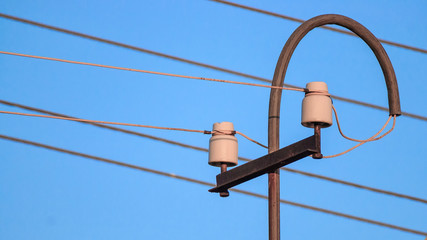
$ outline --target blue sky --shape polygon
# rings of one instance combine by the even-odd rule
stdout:
[[[12,142],[0,139],[0,239],[268,239],[267,200],[234,193],[227,199],[208,192],[208,187]],[[232,121],[236,129],[263,143],[267,144],[267,122],[269,90],[262,88],[198,81],[0,55],[0,99],[83,118],[171,127],[209,130],[214,122]],[[4,13],[188,59],[271,79],[277,59],[287,39],[299,24],[294,22],[209,1],[2,1],[0,10]],[[0,115],[1,134],[29,140],[189,177],[213,183],[220,169],[209,166],[206,153],[74,122],[5,115]],[[397,119],[396,130],[380,141],[367,144],[341,157],[321,160],[306,158],[288,167],[426,199],[427,165],[424,152],[427,130],[425,121],[402,116]],[[284,82],[304,87],[309,81],[325,81],[333,94],[387,107],[387,94],[381,70],[372,52],[360,39],[317,28],[304,37],[293,56]],[[0,50],[110,65],[188,75],[258,83],[254,80],[130,50],[0,18]],[[360,22],[380,38],[427,49],[426,1],[418,0],[409,2],[397,1],[238,1],[234,2],[302,19],[328,13],[342,14]],[[286,172],[281,172],[281,198],[288,200],[427,232],[427,205]],[[281,239],[424,239],[420,236],[281,204]],[[427,54],[384,45],[397,75],[403,111],[426,116],[425,83]],[[345,133],[356,138],[367,138],[376,132],[388,118],[387,112],[334,100]],[[287,91],[283,93],[281,116],[281,148],[312,134],[312,130],[300,125],[301,93]],[[209,136],[201,134],[134,128],[129,129],[201,147],[208,147]],[[341,138],[335,125],[322,131],[322,151],[327,155],[341,152],[355,144]],[[255,159],[266,154],[266,150],[239,137],[239,156]],[[262,176],[237,188],[267,195],[267,176]],[[0,110],[26,112],[21,109],[1,105]]]

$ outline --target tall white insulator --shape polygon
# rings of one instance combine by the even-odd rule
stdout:
[[[237,165],[238,161],[238,143],[237,138],[233,135],[235,134],[234,130],[233,123],[229,122],[222,122],[220,123],[214,123],[213,125],[212,136],[209,142],[209,165],[220,167],[222,163],[223,164],[227,164],[227,166],[233,166]]]
[[[329,95],[327,85],[325,82],[311,82],[306,85],[308,91],[303,99],[302,106],[301,124],[306,127],[313,128],[315,124],[319,124],[320,127],[324,128],[328,127],[332,125],[332,101]]]

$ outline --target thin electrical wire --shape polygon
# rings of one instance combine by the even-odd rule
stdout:
[[[191,132],[207,134],[210,134],[216,131],[197,130],[191,129],[177,128],[167,127],[163,127],[148,125],[136,124],[128,123],[114,122],[94,120],[64,117],[56,116],[52,116],[36,114],[23,113],[7,111],[0,111],[0,113],[5,114],[17,115],[33,117],[37,117],[55,119],[66,120],[71,121],[91,123],[106,124],[137,127],[148,128],[163,130],[169,130],[178,131]],[[258,142],[244,134],[240,132],[236,131],[236,134],[238,134],[242,136],[252,142],[261,146],[265,148],[269,148],[264,145]]]
[[[166,76],[172,77],[185,78],[199,80],[218,82],[242,85],[261,87],[273,89],[278,89],[305,92],[305,88],[294,88],[273,86],[260,84],[242,82],[226,80],[211,78],[199,77],[168,73],[160,72],[145,70],[129,68],[99,64],[84,62],[68,60],[56,58],[46,57],[26,54],[16,53],[12,52],[0,51],[0,54],[4,54],[8,55],[24,57],[30,58],[41,59],[45,60],[62,62],[67,63],[83,65],[119,70],[151,74]]]
[[[79,123],[87,124],[98,127],[124,133],[154,140],[182,147],[199,151],[208,152],[208,149],[179,142],[151,135],[133,131],[125,129],[97,123],[85,122],[81,122]],[[54,116],[69,118],[77,118],[70,116],[38,108],[36,108],[24,105],[3,100],[0,100],[0,103],[8,106],[17,107],[26,110],[37,112]]]
[[[0,17],[11,20],[59,32],[95,41],[131,50],[153,55],[160,57],[166,58],[172,60],[182,62],[193,65],[210,69],[227,73],[234,75],[243,77],[263,82],[271,83],[271,80],[257,76],[228,69],[195,61],[150,50],[135,46],[90,35],[78,32],[41,23],[18,17],[0,13]],[[388,111],[388,108],[373,104],[334,95],[331,95],[334,99],[350,103],[375,109],[383,111]],[[406,112],[402,112],[402,116],[408,117],[425,121],[427,121],[427,117],[411,113]],[[300,87],[290,84],[284,83],[284,86],[294,88],[298,88]]]
[[[337,154],[326,156],[321,157],[324,158],[331,158],[340,156],[345,154],[368,142],[380,140],[381,139],[390,133],[394,128],[395,127],[396,115],[392,115],[394,116],[393,125],[391,129],[389,131],[377,138],[374,138],[377,136],[382,133],[388,124],[392,117],[391,114],[388,119],[381,129],[373,136],[365,140],[360,140],[348,137],[343,133],[340,124],[338,116],[337,111],[334,105],[332,103],[332,109],[334,113],[338,128],[339,131],[342,136],[343,137],[347,139],[353,141],[358,142],[360,143],[356,145],[347,150]],[[326,91],[311,91],[307,90],[305,95],[306,97],[312,95],[319,95],[326,96],[330,97],[330,94]]]
[[[371,187],[355,183],[333,178],[317,174],[307,172],[290,168],[282,167],[281,170],[305,176],[348,186],[383,194],[391,196],[410,200],[422,203],[427,204],[427,199],[423,199],[390,191],[385,190]],[[115,131],[146,138],[190,149],[205,152],[209,152],[208,148],[204,148],[175,141],[155,136],[129,130],[101,124],[95,123],[81,122],[79,123],[88,124],[98,127]],[[27,110],[46,114],[51,115],[64,117],[71,118],[76,118],[70,116],[54,112],[28,106],[24,105],[3,100],[0,100],[0,103],[8,106],[21,108]],[[251,159],[239,156],[238,159],[242,161],[247,162],[251,161]]]
[[[347,150],[337,154],[327,156],[323,156],[323,158],[331,158],[340,156],[345,154],[368,142],[370,141],[380,134],[385,128],[388,124],[392,116],[390,116],[385,124],[382,129],[373,136],[367,140],[359,143],[359,144],[356,145]],[[379,139],[380,139],[387,135],[394,129],[396,121],[396,115],[393,115],[393,124],[391,129],[387,132],[378,138]]]
[[[21,143],[25,144],[39,147],[72,155],[90,159],[103,162],[121,166],[150,173],[182,180],[194,183],[211,187],[215,187],[215,184],[178,175],[147,168],[130,164],[109,159],[73,151],[60,148],[48,145],[26,140],[12,137],[4,135],[0,135],[0,138],[7,140]],[[368,219],[355,216],[308,205],[290,201],[282,199],[279,199],[281,203],[315,211],[337,216],[358,221],[389,228],[401,231],[415,234],[424,236],[427,235],[427,232],[420,231],[386,223]],[[268,199],[267,196],[243,190],[232,188],[234,189],[229,189],[230,191],[252,196],[264,199]]]
[[[105,121],[94,120],[84,119],[71,118],[55,116],[42,115],[38,114],[21,113],[17,112],[5,111],[0,111],[0,113],[6,114],[17,115],[35,117],[47,118],[64,120],[82,122],[92,123],[107,124],[116,125],[127,126],[138,127],[165,130],[181,131],[188,132],[205,133],[205,131],[203,130],[186,129],[182,128],[162,127],[157,126],[147,125],[128,123],[115,122]]]
[[[189,132],[194,132],[199,133],[210,134],[214,131],[199,130],[179,128],[163,127],[148,125],[137,124],[129,123],[115,122],[94,120],[73,118],[56,116],[52,116],[36,114],[23,113],[8,111],[0,111],[0,113],[25,116],[46,118],[72,121],[93,123],[106,124],[116,125],[137,127],[157,129],[164,130],[169,130]],[[395,117],[393,125],[392,129],[384,135],[380,137],[375,139],[375,137],[381,133],[388,124],[391,118],[391,115],[388,120],[381,130],[371,138],[362,141],[362,144],[359,144],[341,153],[333,155],[327,156],[322,157],[325,158],[331,158],[335,157],[340,156],[351,151],[358,147],[367,142],[381,139],[394,129],[395,123]],[[268,149],[268,147],[264,145],[242,133],[236,130],[235,133],[240,135],[252,142],[260,146]],[[335,114],[337,110],[333,107]],[[340,129],[341,135],[342,133]]]
[[[260,143],[252,139],[246,135],[238,131],[236,131],[236,134],[238,134],[242,136],[250,141],[251,141],[256,144],[267,149],[269,148],[267,146]]]
[[[222,0],[211,0],[209,1],[220,3],[231,6],[243,9],[260,13],[292,21],[296,22],[301,23],[305,22],[305,20],[296,18],[289,16],[276,13],[256,8],[244,5],[231,2]],[[415,51],[421,53],[427,54],[427,50],[425,49],[420,48],[391,41],[382,39],[378,39],[380,42],[389,45],[409,50]],[[340,29],[334,27],[326,26],[321,26],[321,28],[340,33],[353,36],[357,36],[357,35],[349,31]]]
[[[386,135],[377,138],[373,138],[371,137],[367,139],[363,140],[362,140],[351,138],[347,136],[343,133],[340,125],[341,125],[339,120],[336,108],[335,108],[333,104],[332,107],[335,117],[337,124],[338,129],[342,137],[351,141],[358,142],[365,142],[376,141],[384,137]],[[390,118],[393,116],[389,116],[388,120],[385,124],[383,128],[387,125],[390,120]],[[392,127],[391,131],[393,129]]]
[[[351,182],[329,177],[322,175],[307,172],[290,168],[289,168],[284,167],[280,169],[282,170],[309,177],[311,177],[327,181],[345,185],[346,186],[354,187],[360,189],[366,190],[391,196],[395,197],[402,198],[414,201],[421,203],[427,204],[427,199],[424,199],[416,197],[398,193],[381,189],[376,188]],[[239,159],[245,161],[247,161],[244,159]]]

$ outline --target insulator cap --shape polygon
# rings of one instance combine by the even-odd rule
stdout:
[[[222,122],[213,124],[213,128],[212,135],[209,142],[209,165],[220,167],[220,165],[224,163],[228,166],[233,166],[237,165],[238,161],[238,143],[237,139],[234,135],[234,130],[233,123],[229,122]]]
[[[303,99],[302,106],[301,124],[306,127],[313,128],[315,124],[319,124],[323,129],[332,125],[332,101],[328,94],[328,90],[326,82],[311,82],[306,85],[308,91]]]

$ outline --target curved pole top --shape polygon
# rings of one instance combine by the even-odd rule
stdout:
[[[367,29],[364,26],[352,19],[341,15],[331,14],[326,14],[315,17],[308,20],[299,26],[292,34],[284,46],[277,63],[273,79],[272,86],[282,86],[291,57],[295,49],[304,36],[310,31],[317,27],[329,24],[335,24],[346,28],[350,30],[362,39],[371,49],[375,55],[382,69],[386,84],[388,93],[389,113],[397,116],[401,115],[400,103],[398,87],[394,69],[388,56],[378,39]],[[276,151],[279,147],[279,124],[280,112],[281,94],[282,90],[278,89],[272,89],[270,95],[269,118],[269,152]]]

